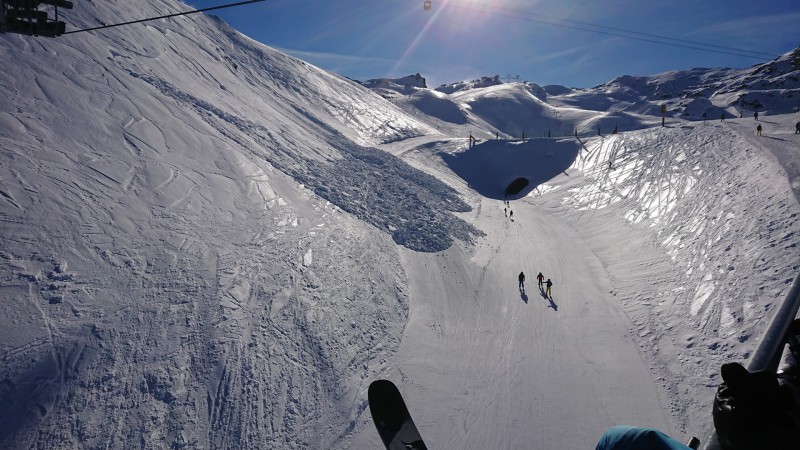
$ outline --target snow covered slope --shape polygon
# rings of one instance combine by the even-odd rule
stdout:
[[[444,84],[434,89],[445,94],[450,94],[461,91],[496,86],[502,84],[499,75],[496,75],[492,77],[482,77],[479,79],[448,84]]]
[[[472,147],[447,141],[431,143],[406,153],[404,157],[471,193],[478,204],[473,221],[487,235],[472,249],[455,248],[425,257],[403,254],[410,280],[411,314],[394,370],[387,377],[401,381],[423,434],[436,448],[591,448],[607,426],[623,423],[658,427],[684,439],[691,435],[705,437],[712,425],[710,412],[722,362],[746,361],[799,268],[800,208],[787,178],[796,179],[800,135],[791,134],[794,116],[768,116],[770,137],[754,139],[752,118],[709,123],[692,122],[585,140],[572,164],[561,174],[556,169],[562,151],[570,152],[570,142],[534,138],[526,142],[488,141]],[[503,182],[549,170],[555,177],[506,206],[502,200]],[[555,295],[547,299],[534,287],[518,293],[515,275],[523,270],[530,280],[539,270],[555,282]],[[784,141],[793,148],[794,173],[777,158]],[[356,435],[352,448],[367,448],[372,436],[368,430]],[[652,385],[639,375],[645,365]]]
[[[7,448],[191,448],[380,449],[366,403],[366,386],[378,377],[397,381],[431,448],[591,448],[607,426],[624,423],[659,427],[679,437],[704,434],[710,426],[709,408],[720,362],[746,359],[800,264],[797,192],[799,135],[791,134],[796,116],[764,114],[765,137],[755,139],[752,118],[703,123],[673,118],[666,128],[648,128],[661,118],[614,109],[597,111],[588,97],[564,100],[576,91],[514,83],[443,93],[420,88],[391,102],[359,85],[249,40],[212,17],[197,15],[50,39],[0,35],[0,53],[9,63],[0,75],[0,320],[0,446]],[[75,29],[185,10],[179,2],[140,0],[120,3],[79,2],[66,18]],[[525,142],[512,138],[532,121],[583,137],[548,141],[534,124]],[[527,192],[504,206],[501,190],[518,175],[534,181]],[[531,282],[540,269],[556,283],[553,297],[545,298]],[[596,138],[594,128],[620,123],[621,134]],[[519,270],[529,275],[525,293],[516,288]],[[481,139],[470,149],[465,138],[470,131]]]
[[[0,437],[4,447],[150,446],[330,448],[365,406],[353,405],[361,382],[387,351],[397,345],[409,305],[394,240],[415,249],[431,251],[450,246],[454,236],[471,240],[477,230],[450,212],[470,209],[452,188],[384,153],[358,145],[412,137],[432,131],[365,88],[251,41],[216,19],[198,15],[52,39],[0,35],[3,60],[16,62],[2,72],[0,207],[3,241],[0,273],[2,296]],[[82,2],[67,18],[75,28],[172,13],[187,7],[170,1],[140,1],[116,5]]]
[[[468,128],[520,138],[524,130],[528,137],[565,136],[575,133],[584,134],[610,133],[614,129],[627,131],[653,126],[661,115],[662,105],[667,107],[666,117],[694,120],[719,119],[723,114],[727,117],[752,116],[754,112],[777,114],[794,112],[800,108],[800,48],[775,60],[745,69],[713,69],[701,68],[667,72],[651,76],[621,76],[602,85],[586,89],[551,86],[542,87],[528,82],[503,83],[498,76],[444,85],[432,90],[406,86],[403,90],[382,88],[379,92],[410,112],[418,111],[437,119],[432,125],[442,130],[443,122],[460,125],[468,124]],[[435,101],[439,115],[430,105]],[[466,130],[449,127],[449,132]],[[375,83],[366,86],[380,86]]]
[[[400,95],[414,92],[418,88],[427,88],[426,80],[419,73],[396,79],[373,79],[358,83],[378,93],[386,98],[392,98]]]

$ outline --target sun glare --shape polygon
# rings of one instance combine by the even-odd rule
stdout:
[[[488,20],[492,16],[492,12],[487,8],[507,6],[507,1],[503,0],[441,0],[437,2],[435,0],[431,8],[441,7],[439,8],[447,11],[447,20],[445,21],[448,26],[457,27],[460,32],[465,27],[473,27],[480,26]]]
[[[416,35],[392,69],[393,72],[402,66],[403,62],[422,44],[432,40],[440,44],[447,44],[442,40],[453,39],[462,40],[465,35],[481,33],[485,25],[492,17],[492,11],[486,8],[508,6],[509,0],[430,0],[430,9],[426,8],[428,2],[422,1],[422,6],[428,18],[421,31]],[[435,38],[429,35],[435,30]]]

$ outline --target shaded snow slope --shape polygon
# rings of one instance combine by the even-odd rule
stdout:
[[[580,144],[575,140],[530,139],[525,142],[519,142],[500,140],[491,140],[473,146],[462,152],[451,154],[443,154],[442,157],[452,171],[465,180],[471,188],[484,197],[495,199],[515,198],[524,196],[541,184],[553,178],[571,166],[578,153]],[[508,196],[506,190],[516,178],[525,178],[529,183],[525,189],[516,195]]]

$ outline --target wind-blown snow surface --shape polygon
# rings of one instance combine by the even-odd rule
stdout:
[[[720,362],[746,359],[800,264],[796,197],[798,136],[790,133],[795,116],[765,116],[765,137],[755,139],[753,119],[710,123],[673,121],[666,127],[580,140],[484,141],[467,150],[465,131],[488,137],[499,131],[476,116],[454,126],[442,126],[452,108],[412,116],[362,87],[248,40],[213,18],[193,16],[55,39],[0,35],[2,59],[15,62],[0,74],[0,231],[0,446],[11,448],[380,448],[366,404],[366,385],[375,378],[391,378],[400,386],[430,448],[591,448],[608,425],[626,423],[659,427],[680,437],[705,434],[710,425],[710,406]],[[171,13],[183,5],[153,0],[74,9],[68,18],[76,28]],[[505,217],[498,190],[518,175],[559,174],[511,201],[515,221]],[[539,269],[555,282],[553,299],[544,299],[531,282]],[[504,155],[491,168],[493,182],[477,177],[489,151]],[[517,291],[516,274],[523,269],[528,276],[527,293]],[[638,130],[657,118],[630,121]],[[574,104],[576,118],[587,114]]]

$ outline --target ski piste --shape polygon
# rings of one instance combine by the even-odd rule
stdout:
[[[378,432],[387,450],[428,450],[425,445],[412,419],[399,390],[390,380],[376,380],[371,383],[368,390],[368,400],[371,413]]]

